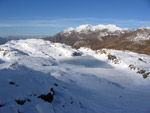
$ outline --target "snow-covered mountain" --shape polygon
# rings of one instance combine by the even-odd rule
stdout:
[[[104,48],[122,50],[128,50],[140,53],[149,54],[150,54],[150,28],[148,27],[140,27],[136,29],[120,28],[115,25],[99,25],[95,26],[89,25],[82,25],[75,28],[70,28],[66,29],[59,33],[51,37],[46,38],[46,40],[49,40],[55,42],[64,43],[71,46],[76,48],[85,47],[90,47],[90,48],[95,50]]]
[[[106,29],[110,32],[120,31],[127,30],[129,29],[124,29],[120,28],[115,25],[110,25],[112,24],[108,25],[101,25],[93,26],[89,24],[85,25],[82,25],[75,28],[70,27],[70,28],[63,30],[62,33],[69,33],[73,31],[76,32],[81,33],[85,32],[83,33],[88,33],[89,31],[93,32],[102,30]]]
[[[38,39],[46,37],[47,36],[39,35],[0,35],[0,45],[3,44],[4,44],[9,41],[13,40],[26,39],[34,38]]]
[[[5,44],[0,46],[0,113],[70,113],[139,113],[149,113],[150,97],[149,99],[150,91],[150,56],[143,54],[139,54],[127,51],[121,51],[109,49],[92,50],[88,48],[73,49],[71,46],[64,45],[66,44],[53,43],[49,41],[45,41],[40,39],[28,39],[24,40],[19,40],[11,41]]]

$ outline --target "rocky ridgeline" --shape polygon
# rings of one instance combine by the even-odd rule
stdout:
[[[53,36],[45,38],[45,40],[49,40],[53,42],[65,43],[66,44],[76,48],[85,47],[90,47],[91,49],[98,50],[103,48],[121,50],[129,50],[135,52],[147,54],[150,54],[150,45],[149,47],[150,41],[150,28],[146,27],[142,27],[135,29],[123,29],[118,27],[114,25],[100,25],[96,26],[86,25],[82,25],[76,28],[69,28]]]

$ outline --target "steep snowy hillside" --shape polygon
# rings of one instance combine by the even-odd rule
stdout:
[[[27,39],[25,40],[21,40],[11,41],[5,44],[0,46],[0,113],[70,113],[149,113],[150,111],[149,104],[150,106],[150,97],[149,99],[150,91],[150,56],[142,54],[139,54],[127,51],[120,51],[108,49],[103,49],[94,51],[88,48],[81,48],[77,50],[71,47],[64,44],[54,43],[49,41],[45,41],[40,39]]]

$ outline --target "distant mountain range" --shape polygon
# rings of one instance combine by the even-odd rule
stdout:
[[[10,38],[8,38],[0,37],[0,45],[4,44],[10,40],[12,39]]]
[[[32,36],[28,35],[9,35],[7,36],[0,36],[0,45],[4,44],[9,41],[12,40],[26,39],[33,38],[42,38],[46,36],[38,35],[33,36],[31,35]]]
[[[75,48],[86,47],[88,47],[95,50],[103,48],[111,49],[124,50],[129,50],[134,52],[146,54],[150,54],[150,27],[140,27],[136,29],[120,28],[115,25],[99,25],[95,26],[89,25],[81,25],[81,26],[74,28],[70,28],[66,29],[59,33],[53,36],[45,38],[47,40],[54,42],[64,43],[71,46]]]

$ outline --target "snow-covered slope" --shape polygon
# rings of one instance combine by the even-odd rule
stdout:
[[[141,30],[141,32],[138,32],[136,35],[133,39],[134,42],[138,42],[144,40],[150,40],[150,34],[149,30],[150,32],[150,27],[140,27],[136,30]]]
[[[77,50],[63,44],[53,43],[39,39],[29,39],[23,40],[11,41],[5,44],[0,46],[0,113],[49,113],[47,112],[56,113],[139,113],[148,113],[150,110],[149,106],[150,104],[150,79],[149,75],[150,69],[150,56],[142,54],[139,54],[127,51],[121,51],[104,49],[95,51],[87,48],[81,48]],[[147,75],[145,78],[145,73]]]

